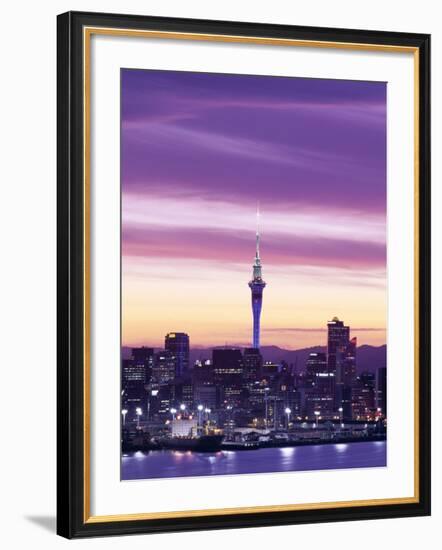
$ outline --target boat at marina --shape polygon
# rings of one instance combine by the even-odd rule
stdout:
[[[175,450],[187,450],[197,452],[216,452],[221,450],[223,435],[213,434],[203,434],[196,436],[174,436],[157,439],[160,448]]]
[[[187,418],[177,418],[172,421],[170,427],[170,433],[161,437],[155,439],[160,448],[175,450],[182,450],[198,452],[215,452],[220,450],[224,436],[220,430],[216,430],[210,427],[208,423],[203,427],[192,417]]]

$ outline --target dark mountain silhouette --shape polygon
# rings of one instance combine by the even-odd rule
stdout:
[[[304,369],[308,355],[313,352],[326,352],[326,346],[317,346],[295,350],[289,350],[273,346],[261,346],[261,352],[265,361],[279,362],[284,361],[294,366],[294,370],[300,372]],[[363,345],[357,348],[357,369],[359,373],[364,371],[375,372],[377,368],[386,366],[386,355],[387,345],[377,346]],[[197,359],[207,359],[211,358],[213,348],[192,348],[190,351],[190,363],[192,366]],[[131,348],[123,347],[122,352],[123,359],[131,357]]]

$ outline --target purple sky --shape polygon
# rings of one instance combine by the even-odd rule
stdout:
[[[321,282],[326,274],[332,285],[352,278],[354,286],[371,288],[385,285],[386,137],[386,83],[159,71],[122,70],[122,176],[123,198],[123,286],[127,285],[127,340],[140,341],[135,329],[136,323],[146,323],[134,309],[130,296],[131,281],[145,281],[144,291],[136,284],[137,292],[149,294],[152,280],[159,277],[165,285],[174,279],[169,270],[171,263],[185,263],[187,276],[193,277],[189,265],[193,262],[195,276],[205,273],[207,284],[214,285],[209,274],[220,263],[233,274],[245,268],[245,284],[253,255],[254,212],[259,201],[262,212],[262,250],[265,275],[278,281],[277,273],[307,273],[310,269]],[[370,313],[366,321],[380,327],[385,327],[384,288],[378,314]],[[337,311],[332,301],[329,312],[352,319],[351,310]],[[166,265],[163,275],[151,271],[153,261]],[[328,320],[322,309],[313,325],[320,326]],[[368,326],[361,315],[357,320],[358,326]],[[174,318],[173,305],[162,304],[171,308],[170,318]],[[293,319],[293,326],[299,326],[299,319]]]

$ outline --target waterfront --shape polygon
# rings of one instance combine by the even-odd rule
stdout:
[[[386,441],[345,443],[294,447],[267,448],[245,451],[220,451],[216,453],[196,453],[188,451],[161,451],[137,452],[123,455],[122,459],[121,476],[122,480],[130,480],[195,476],[223,475],[300,471],[377,467],[386,466]]]

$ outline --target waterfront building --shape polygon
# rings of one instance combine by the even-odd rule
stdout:
[[[256,242],[255,261],[253,265],[253,274],[252,279],[248,284],[251,291],[251,299],[253,319],[253,326],[252,347],[256,349],[260,349],[260,321],[262,306],[263,291],[266,285],[266,284],[262,278],[262,268],[260,256],[260,244],[259,221],[259,210],[257,216]]]
[[[217,396],[218,394],[216,386],[211,383],[207,383],[202,382],[194,384],[194,408],[198,407],[199,404],[206,408],[213,410],[217,407],[218,400]]]
[[[179,332],[170,332],[165,337],[165,350],[171,353],[175,366],[175,377],[180,377],[188,373],[189,367],[189,338],[188,334]]]
[[[135,365],[132,359],[122,359],[121,385],[122,389],[121,404],[122,410],[127,410],[125,421],[131,421],[136,419],[136,409],[142,406],[145,392],[144,386],[145,374],[145,370],[143,366]]]
[[[311,352],[306,361],[306,375],[303,379],[303,383],[304,387],[301,393],[301,407],[302,415],[312,419],[315,419],[315,412],[320,414],[321,418],[332,418],[334,415],[334,383],[335,373],[329,371],[326,353],[321,352]]]
[[[164,384],[160,386],[159,385],[158,390],[155,390],[149,394],[148,398],[149,400],[148,404],[148,408],[149,412],[148,419],[156,419],[158,415],[163,418],[168,415],[171,407],[175,400],[175,386],[171,384]]]
[[[314,384],[310,387],[304,388],[302,394],[301,402],[303,405],[302,409],[303,415],[310,419],[314,419],[317,412],[323,419],[329,419],[333,418],[335,414],[334,397],[329,388],[334,385],[331,380],[335,376],[331,373],[321,373],[315,380]]]
[[[177,408],[184,403],[187,411],[193,410],[194,406],[194,387],[190,375],[188,375],[175,380],[173,384],[174,390],[174,401],[176,409]]]
[[[376,383],[375,374],[370,372],[364,372],[359,376],[357,377],[355,383],[352,388],[352,415],[354,420],[368,420],[374,416],[375,408],[375,391]]]
[[[377,369],[376,384],[376,408],[379,409],[383,417],[387,417],[387,371],[386,367],[381,367]]]

